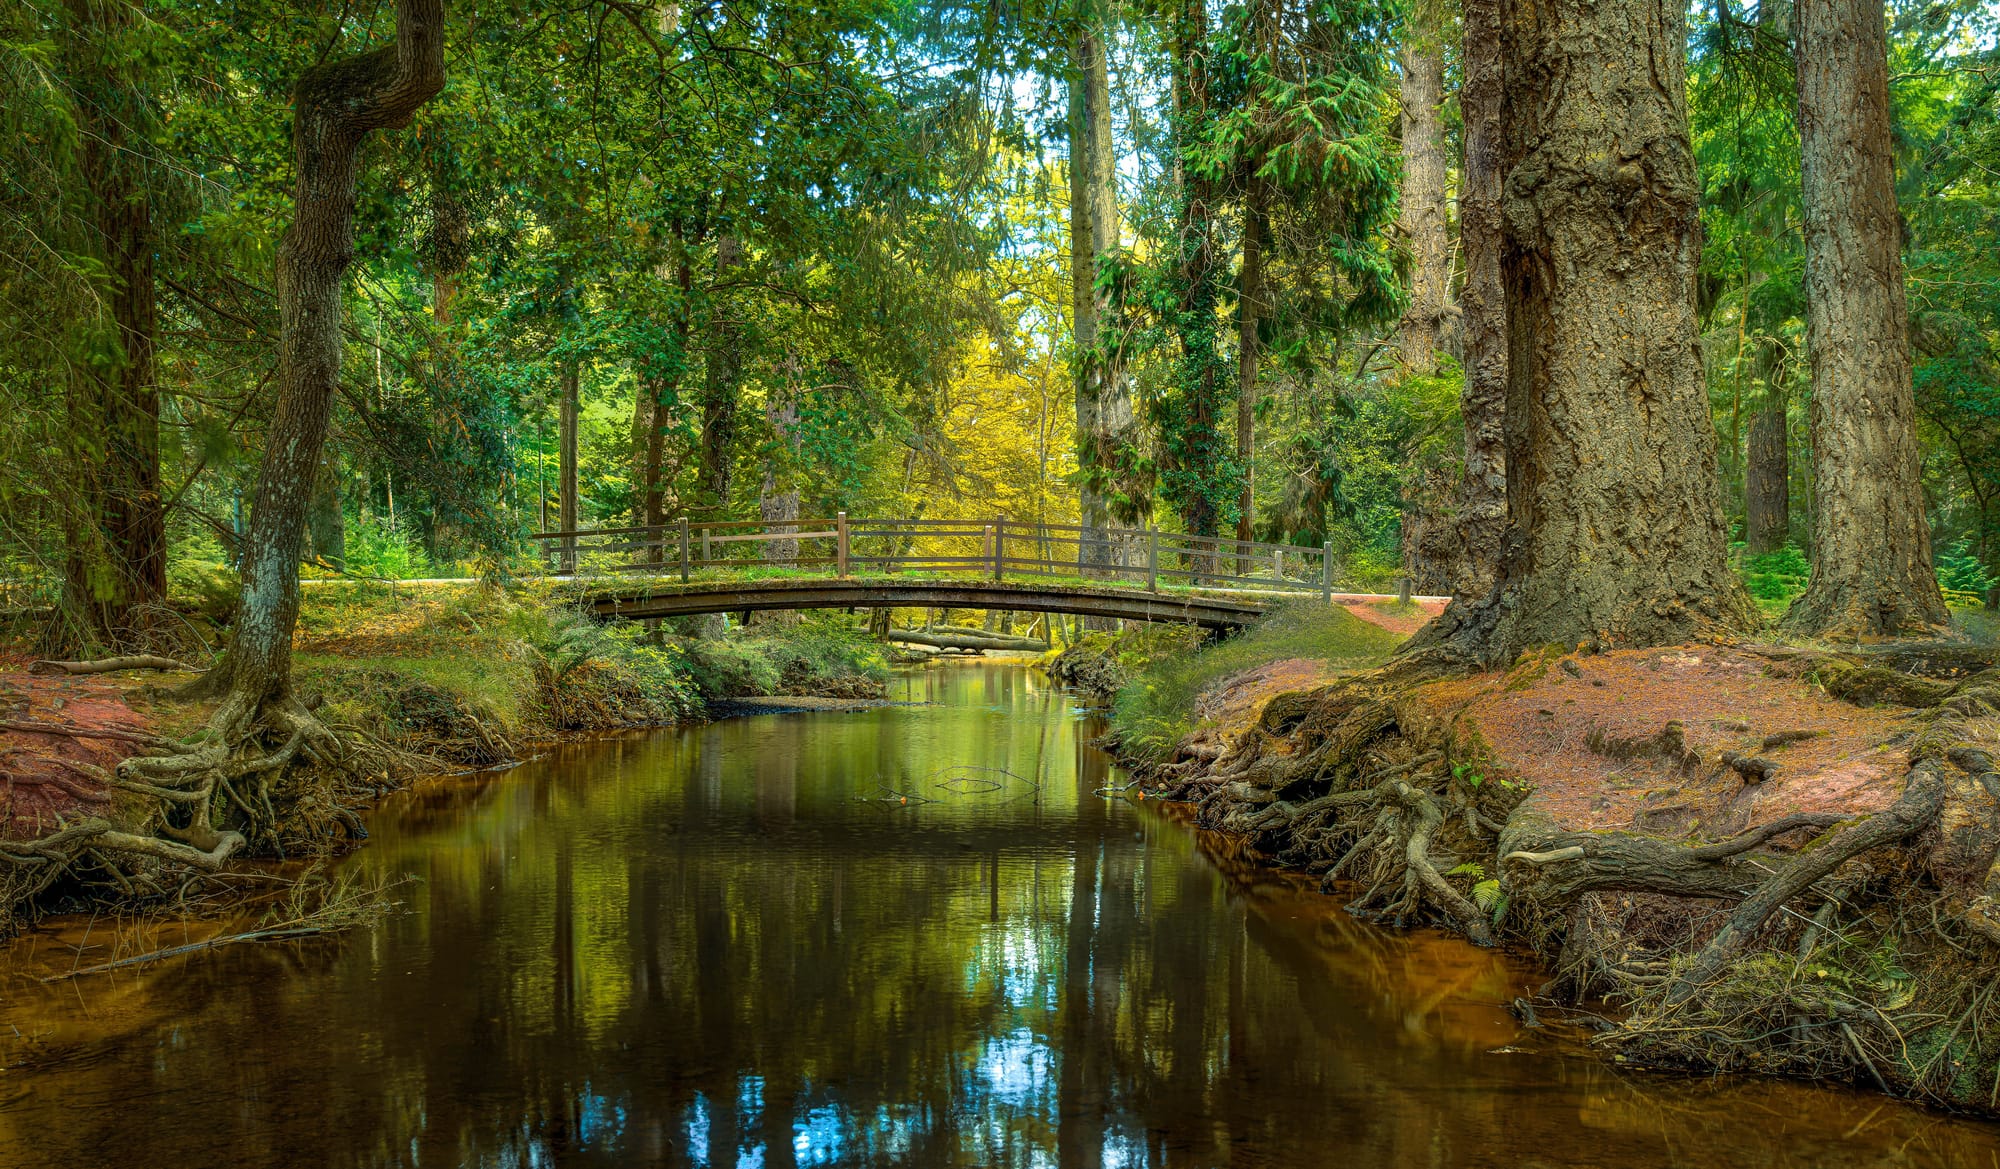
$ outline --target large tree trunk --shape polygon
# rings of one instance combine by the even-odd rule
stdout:
[[[1760,345],[1759,364],[1764,373],[1763,398],[1751,426],[1745,477],[1745,540],[1748,553],[1761,554],[1784,548],[1789,536],[1789,466],[1787,396],[1775,361],[1771,360],[1776,346],[1766,341]]]
[[[1684,107],[1684,10],[1671,0],[1502,0],[1506,251],[1504,269],[1510,358],[1505,413],[1508,489],[1513,531],[1502,556],[1496,597],[1476,605],[1459,602],[1423,644],[1445,642],[1478,661],[1507,662],[1526,647],[1668,644],[1753,627],[1752,607],[1726,561],[1726,539],[1694,312],[1694,280],[1700,245],[1697,180]]]
[[[1447,309],[1450,278],[1450,253],[1446,211],[1446,166],[1442,120],[1439,112],[1443,97],[1443,52],[1431,0],[1418,0],[1412,7],[1403,29],[1401,95],[1402,147],[1404,166],[1399,226],[1409,251],[1408,305],[1398,329],[1403,365],[1413,373],[1433,373]]]
[[[1921,485],[1901,255],[1901,224],[1895,199],[1883,9],[1857,0],[1799,0],[1794,9],[1805,232],[1814,496],[1814,542],[1810,583],[1784,619],[1793,632],[1832,637],[1922,634],[1950,623],[1934,572]]]
[[[145,134],[155,118],[130,49],[131,11],[126,5],[87,0],[71,0],[70,40],[65,46],[85,123],[80,145],[80,166],[89,195],[98,252],[109,278],[106,306],[117,348],[116,362],[83,365],[73,417],[82,427],[75,439],[86,445],[82,515],[74,526],[66,576],[67,607],[87,624],[92,637],[114,646],[135,632],[134,608],[161,600],[166,592],[166,542],[160,484],[155,348],[158,324],[155,292],[153,227]]]
[[[353,255],[353,223],[360,144],[372,130],[403,128],[417,109],[439,92],[444,85],[443,0],[398,0],[395,45],[316,66],[303,73],[294,93],[295,186],[293,220],[279,247],[276,281],[281,323],[277,402],[267,436],[244,553],[244,590],[228,666],[234,697],[251,708],[289,696],[292,640],[299,606],[299,565],[307,528],[307,515],[341,368],[344,277]]]
[[[1461,394],[1465,465],[1459,505],[1458,573],[1450,584],[1452,596],[1481,601],[1493,592],[1508,522],[1507,477],[1504,425],[1508,371],[1506,291],[1502,271],[1504,240],[1501,215],[1503,78],[1499,0],[1462,0],[1462,78],[1459,96],[1464,129],[1464,154],[1460,190],[1460,238],[1465,272],[1462,299],[1464,381]]]
[[[711,335],[708,344],[702,414],[700,473],[702,487],[717,514],[726,514],[729,505],[733,473],[733,444],[736,430],[741,371],[741,330],[733,315],[732,295],[720,287],[731,280],[742,260],[741,238],[726,230],[717,237],[715,256],[715,284],[719,287],[712,299]]]

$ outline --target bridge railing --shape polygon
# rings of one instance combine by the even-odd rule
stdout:
[[[557,574],[647,572],[690,579],[694,574],[749,570],[816,571],[832,575],[921,573],[1003,580],[1010,578],[1061,578],[1121,584],[1155,590],[1167,586],[1332,593],[1344,587],[1342,567],[1330,544],[1318,548],[1133,529],[1090,530],[1078,525],[1007,519],[852,518],[841,512],[834,517],[771,521],[709,521],[536,533],[546,563]]]

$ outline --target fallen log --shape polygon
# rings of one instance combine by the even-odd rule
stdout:
[[[33,674],[61,673],[71,675],[83,675],[134,669],[172,671],[193,671],[199,668],[171,658],[157,655],[132,655],[87,661],[39,660],[30,665],[29,672]]]
[[[888,641],[943,649],[973,649],[1043,653],[1049,649],[1048,642],[968,630],[947,632],[891,629],[886,636]]]

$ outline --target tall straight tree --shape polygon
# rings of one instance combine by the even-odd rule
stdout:
[[[1798,0],[1794,12],[1806,252],[1807,336],[1812,380],[1811,423],[1814,487],[1814,543],[1811,581],[1784,618],[1788,630],[1831,637],[1924,634],[1950,622],[1934,572],[1921,480],[1901,252],[1902,224],[1895,199],[1883,7],[1863,0]]]
[[[1176,163],[1176,198],[1171,282],[1166,313],[1180,349],[1167,390],[1153,395],[1153,416],[1162,438],[1161,479],[1164,497],[1179,515],[1191,535],[1216,536],[1226,510],[1234,510],[1238,469],[1225,443],[1219,426],[1229,368],[1220,353],[1217,317],[1225,271],[1217,244],[1215,177],[1200,158],[1203,133],[1210,120],[1209,25],[1204,0],[1176,0],[1168,36],[1172,78],[1172,134]]]
[[[1460,197],[1460,238],[1465,272],[1461,308],[1464,343],[1464,380],[1460,396],[1465,462],[1459,509],[1459,577],[1452,582],[1453,595],[1473,601],[1487,598],[1495,582],[1507,524],[1507,472],[1504,426],[1508,365],[1502,222],[1503,70],[1501,51],[1500,0],[1462,0],[1461,113],[1464,126]]]
[[[1119,503],[1107,493],[1119,491],[1131,451],[1134,416],[1129,383],[1122,365],[1097,347],[1108,302],[1095,280],[1098,259],[1114,251],[1121,242],[1120,214],[1116,196],[1116,159],[1111,117],[1106,17],[1102,0],[1081,0],[1071,44],[1069,104],[1068,110],[1073,337],[1077,356],[1075,403],[1078,447],[1083,473],[1080,485],[1080,523],[1084,530],[1081,553],[1086,564],[1103,565],[1109,562],[1110,544],[1105,535],[1116,520],[1136,520],[1129,502]]]
[[[1677,0],[1500,0],[1503,89],[1504,276],[1510,357],[1505,408],[1508,490],[1512,527],[1491,599],[1457,603],[1413,648],[1437,646],[1482,662],[1506,662],[1527,647],[1667,644],[1752,627],[1752,606],[1728,565],[1715,451],[1696,332],[1694,280],[1700,245],[1697,181],[1688,129],[1683,76],[1685,12]]]
[[[65,603],[87,639],[113,645],[135,634],[136,609],[165,598],[166,546],[159,459],[159,400],[154,376],[159,313],[156,307],[152,152],[148,140],[159,124],[145,77],[148,55],[138,44],[131,6],[116,0],[70,0],[63,49],[82,123],[78,159],[91,215],[92,256],[108,278],[103,304],[106,342],[94,360],[78,363],[70,414],[83,484],[67,552]]]
[[[1434,0],[1417,0],[1408,11],[1402,34],[1400,99],[1404,166],[1399,227],[1409,254],[1408,303],[1399,328],[1400,355],[1407,370],[1422,374],[1433,373],[1446,314],[1450,280],[1450,253],[1446,206],[1446,164],[1442,116],[1444,60]]]

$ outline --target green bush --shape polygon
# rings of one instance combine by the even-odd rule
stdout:
[[[704,697],[721,698],[798,694],[861,697],[879,696],[888,677],[888,665],[880,647],[860,630],[836,621],[807,619],[799,625],[777,631],[739,630],[724,638],[676,640],[693,681]]]
[[[418,579],[434,575],[434,566],[422,547],[404,527],[401,521],[383,521],[365,515],[347,527],[344,546],[345,570],[354,574],[392,580]]]
[[[1404,638],[1353,615],[1344,608],[1306,599],[1276,610],[1244,633],[1233,638],[1168,654],[1141,668],[1113,702],[1113,723],[1122,747],[1146,759],[1162,759],[1195,727],[1194,710],[1201,695],[1222,680],[1279,660],[1293,658],[1317,659],[1343,669],[1363,669],[1383,662]]]
[[[1753,597],[1766,601],[1787,602],[1804,590],[1810,575],[1810,565],[1801,550],[1794,545],[1788,544],[1781,549],[1767,553],[1744,556],[1740,559],[1740,571],[1747,589]]]
[[[1988,593],[2000,580],[1990,574],[1978,556],[1972,552],[1969,538],[1961,538],[1940,552],[1936,558],[1936,572],[1939,584],[1949,602],[1968,605],[1984,603]]]

